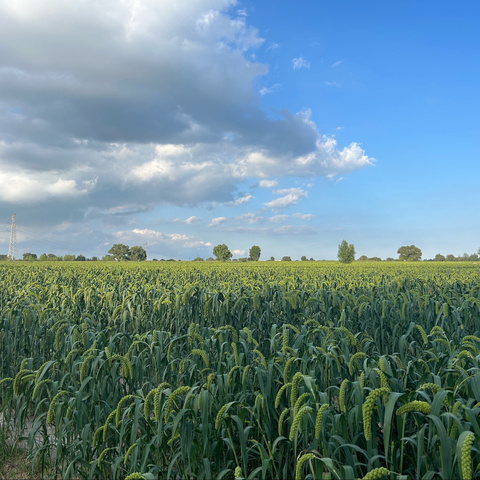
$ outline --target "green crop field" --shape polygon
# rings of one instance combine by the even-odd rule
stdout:
[[[87,262],[67,264],[13,262],[0,264],[0,407],[3,428],[25,436],[31,461],[41,466],[45,478],[176,479],[248,478],[257,479],[479,479],[480,471],[480,266],[472,263],[366,262],[343,265],[335,262],[235,263],[154,262],[133,264]]]

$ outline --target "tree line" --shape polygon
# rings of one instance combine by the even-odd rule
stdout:
[[[120,261],[147,261],[147,253],[144,247],[140,246],[129,247],[128,245],[120,244],[115,244],[108,250],[108,254],[101,258],[94,256],[87,258],[83,254],[58,256],[52,253],[47,254],[43,253],[38,258],[36,254],[28,252],[22,254],[22,260],[27,261]],[[213,249],[213,254],[216,258],[208,257],[205,261],[233,261],[242,262],[259,261],[261,254],[261,249],[258,245],[254,245],[250,248],[248,257],[242,257],[232,260],[233,255],[229,248],[226,244],[218,244]],[[422,253],[421,249],[414,245],[407,245],[397,248],[398,258],[386,257],[385,261],[418,261],[422,260]],[[344,240],[338,245],[337,259],[340,263],[350,263],[356,260],[355,257],[356,253],[354,245]],[[469,254],[465,253],[461,256],[436,254],[433,259],[426,259],[423,261],[434,261],[438,262],[449,261],[471,261],[475,262],[480,260],[480,247],[477,253]],[[383,261],[380,257],[369,257],[362,255],[356,261]],[[292,261],[291,256],[283,256],[279,261]],[[304,254],[300,261],[316,261],[312,258],[308,259]],[[7,255],[0,255],[0,260],[8,260]],[[204,261],[203,257],[197,257],[192,261]],[[275,261],[275,257],[271,256],[267,261]],[[175,261],[173,258],[166,261]]]

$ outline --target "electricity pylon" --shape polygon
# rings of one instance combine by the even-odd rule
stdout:
[[[11,218],[12,222],[11,224],[10,237],[8,256],[9,261],[10,260],[16,260],[17,252],[16,230],[15,219],[15,214],[13,214]]]

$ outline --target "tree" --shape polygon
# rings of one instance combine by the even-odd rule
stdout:
[[[287,261],[291,261],[291,257],[289,256],[283,256],[281,260],[283,262]]]
[[[75,261],[75,255],[72,255],[68,254],[63,256],[63,261]]]
[[[355,259],[355,248],[353,244],[348,244],[347,240],[343,240],[341,244],[338,247],[338,251],[337,256],[338,260],[342,263],[350,263],[354,261]]]
[[[205,260],[201,257],[197,257],[192,261],[203,261]]]
[[[128,259],[134,261],[145,261],[147,257],[147,254],[145,250],[142,246],[134,246],[130,249]]]
[[[76,256],[75,260],[78,261],[86,261],[86,257],[82,254],[80,254]]]
[[[39,261],[47,261],[48,258],[46,253],[42,253],[39,258]]]
[[[301,258],[301,261],[307,261],[307,258],[304,254]]]
[[[435,255],[434,261],[441,262],[445,261],[445,256],[441,255],[443,254],[438,253],[437,255],[436,253],[436,257]]]
[[[232,255],[232,254],[226,244],[219,244],[213,248],[213,254],[217,257],[216,259],[220,261],[227,261],[231,259]]]
[[[22,256],[23,260],[32,261],[38,260],[37,259],[37,255],[33,253],[27,252],[22,254],[24,255]]]
[[[270,261],[275,261],[275,257],[271,256],[269,260]]]
[[[112,255],[117,261],[124,261],[128,260],[129,255],[130,251],[129,247],[127,245],[119,244],[115,244],[109,249],[108,253]]]
[[[259,246],[254,245],[250,248],[249,253],[249,260],[254,261],[258,261],[261,255],[261,250]]]
[[[399,255],[399,260],[402,261],[418,261],[420,260],[422,256],[422,252],[419,248],[414,245],[409,245],[411,246],[403,246],[399,248],[397,252]]]

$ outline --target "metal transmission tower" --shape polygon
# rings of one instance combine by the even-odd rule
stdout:
[[[8,256],[9,261],[10,260],[16,260],[17,252],[16,230],[15,218],[15,214],[13,214],[11,218],[12,222],[11,224],[10,237]]]

